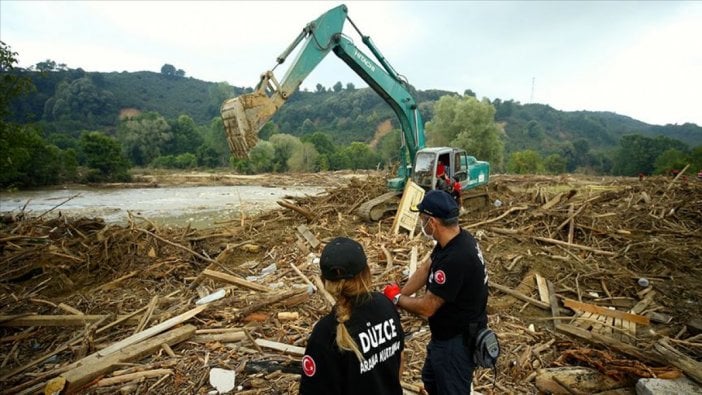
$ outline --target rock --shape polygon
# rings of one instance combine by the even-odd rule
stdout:
[[[698,394],[702,395],[702,387],[688,378],[684,376],[674,380],[656,379],[640,379],[637,383],[635,387],[637,395],[663,395]]]

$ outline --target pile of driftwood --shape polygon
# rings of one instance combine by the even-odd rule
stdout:
[[[127,226],[106,225],[101,219],[74,218],[6,218],[0,229],[0,393],[72,392],[91,393],[206,393],[232,385],[235,393],[296,393],[300,372],[299,361],[313,324],[334,305],[334,299],[323,290],[318,264],[319,253],[327,240],[344,234],[364,244],[377,290],[389,281],[403,282],[432,246],[425,238],[391,233],[392,217],[377,223],[363,223],[353,213],[364,200],[384,192],[383,176],[355,179],[320,196],[280,200],[281,208],[250,218],[224,219],[216,229],[165,228],[133,215]],[[495,176],[491,182],[491,207],[464,215],[460,222],[479,239],[489,267],[491,294],[489,304],[490,324],[497,332],[503,349],[497,372],[477,370],[474,385],[482,393],[535,393],[537,389],[557,393],[591,393],[609,390],[629,391],[637,378],[687,376],[701,382],[702,333],[696,302],[702,295],[702,274],[696,264],[702,260],[702,183],[684,183],[663,178],[643,180]],[[419,393],[428,328],[424,320],[402,313],[402,323],[407,336],[402,384],[408,393]],[[232,379],[222,381],[216,373]]]

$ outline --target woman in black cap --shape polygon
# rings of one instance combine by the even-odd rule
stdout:
[[[327,244],[321,253],[320,266],[325,288],[337,301],[331,312],[317,322],[307,342],[305,354],[302,359],[302,374],[300,384],[300,394],[402,394],[400,381],[401,354],[404,347],[404,333],[401,327],[399,314],[392,303],[383,294],[370,291],[371,275],[362,246],[350,238],[339,237]]]

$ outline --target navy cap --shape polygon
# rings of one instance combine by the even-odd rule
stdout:
[[[320,268],[324,279],[335,281],[337,280],[353,278],[367,266],[367,259],[362,246],[357,242],[351,239],[344,237],[339,237],[334,239],[325,246],[320,257]]]
[[[430,216],[442,219],[451,219],[459,216],[459,208],[456,202],[450,194],[441,190],[431,190],[425,194],[423,200],[417,205],[410,208],[411,211],[416,212],[420,212]]]

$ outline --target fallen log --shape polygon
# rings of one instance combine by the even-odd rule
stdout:
[[[277,200],[277,204],[283,207],[297,212],[301,214],[307,218],[308,222],[311,222],[314,218],[314,214],[308,210],[304,208],[295,205],[286,201],[282,200],[278,201]]]
[[[185,325],[159,335],[140,343],[130,345],[121,349],[117,350],[106,357],[102,357],[96,353],[82,359],[70,365],[70,370],[49,381],[46,386],[45,393],[61,393],[70,394],[76,392],[97,377],[105,374],[126,362],[139,359],[156,351],[164,344],[171,346],[186,340],[194,334],[196,329],[194,325]]]
[[[662,338],[654,344],[654,349],[656,353],[670,365],[674,366],[680,369],[693,380],[702,385],[702,363],[695,360],[680,352],[671,345],[666,338]]]

